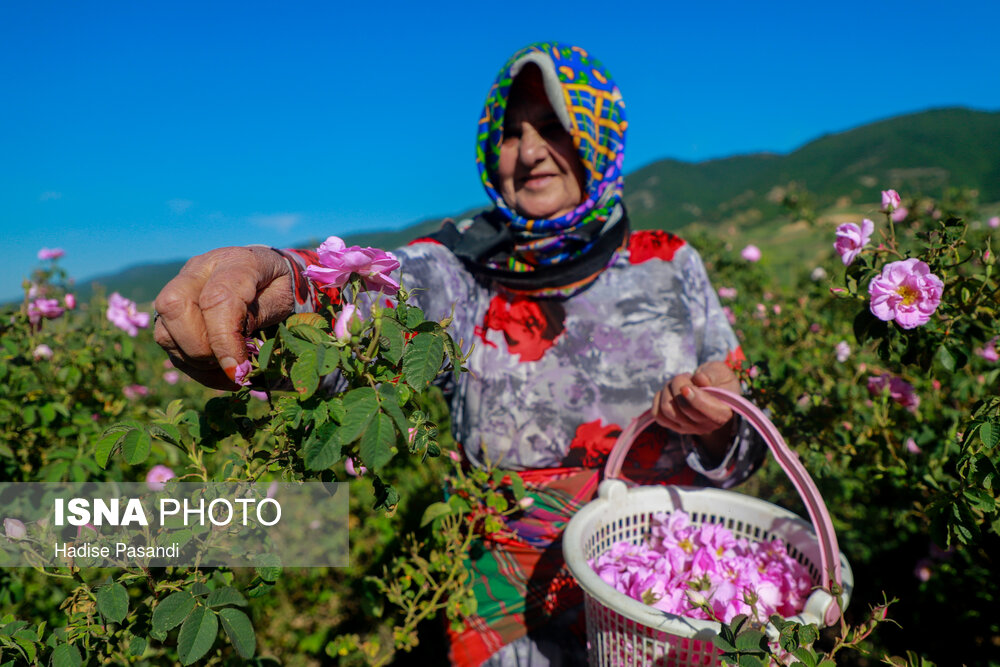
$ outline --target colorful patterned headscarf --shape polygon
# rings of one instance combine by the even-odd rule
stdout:
[[[627,124],[622,96],[606,69],[582,48],[551,42],[533,44],[515,53],[503,67],[490,90],[478,128],[477,143],[477,164],[484,187],[496,207],[509,221],[515,240],[515,251],[507,260],[507,269],[521,272],[570,260],[586,253],[620,212],[624,147]],[[495,185],[504,125],[504,117],[511,84],[523,67],[530,63],[539,67],[549,101],[563,126],[571,135],[586,174],[584,199],[576,209],[558,218],[533,220],[523,218],[508,206]]]

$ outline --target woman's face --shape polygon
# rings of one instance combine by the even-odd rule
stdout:
[[[563,127],[548,101],[539,68],[527,65],[517,77],[511,87],[506,112],[498,168],[499,190],[506,203],[521,216],[528,219],[545,219],[558,217],[571,211],[583,201],[584,167],[578,156],[571,136]]]

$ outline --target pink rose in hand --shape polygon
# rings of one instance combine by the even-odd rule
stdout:
[[[330,236],[317,250],[320,263],[306,268],[304,274],[323,287],[342,288],[350,279],[351,274],[358,274],[368,291],[380,291],[391,296],[398,292],[399,284],[390,276],[391,272],[400,266],[398,260],[390,253],[376,248],[355,246],[347,247],[343,240],[335,236]]]
[[[844,265],[850,265],[868,242],[874,230],[874,223],[868,219],[863,219],[861,226],[851,223],[844,223],[837,228],[834,247],[840,256]]]
[[[44,248],[44,247],[38,251],[38,260],[44,260],[57,259],[65,255],[65,251],[60,248]]]
[[[248,358],[237,365],[234,378],[234,382],[242,386],[250,386],[250,380],[246,378],[252,370],[252,365]]]
[[[899,208],[901,204],[901,199],[898,193],[894,190],[890,189],[881,193],[882,205],[882,211],[891,212]]]
[[[902,329],[911,329],[927,323],[940,303],[943,290],[943,282],[931,272],[927,264],[915,258],[885,264],[880,275],[873,278],[869,286],[871,312],[878,318],[884,321],[894,320]]]
[[[176,477],[174,471],[165,465],[156,465],[148,471],[145,480],[147,487],[151,490],[156,491],[160,491],[164,490],[167,481],[172,478]]]
[[[32,324],[36,324],[43,318],[50,319],[54,319],[60,316],[64,311],[56,299],[49,299],[39,298],[28,304],[27,309],[29,320]]]
[[[106,316],[109,321],[132,337],[136,336],[139,328],[145,328],[149,326],[150,317],[149,313],[139,312],[134,302],[124,297],[118,292],[114,292],[109,297]]]

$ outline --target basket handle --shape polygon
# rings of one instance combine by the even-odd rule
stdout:
[[[789,448],[776,428],[760,410],[745,398],[729,391],[714,387],[703,387],[698,389],[711,394],[747,420],[763,438],[784,472],[791,480],[805,504],[816,531],[820,547],[820,564],[822,573],[828,578],[825,588],[828,592],[833,581],[839,588],[842,584],[841,568],[837,538],[826,506],[815,484],[794,452]],[[655,421],[649,409],[629,424],[618,438],[607,460],[604,473],[605,479],[614,479],[619,476],[625,458],[636,438]],[[828,625],[836,623],[840,615],[838,596],[832,596],[835,601],[827,610],[825,620]]]

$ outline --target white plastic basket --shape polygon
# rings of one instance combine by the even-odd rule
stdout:
[[[766,501],[734,492],[715,489],[671,486],[646,486],[629,489],[618,477],[626,454],[637,436],[654,421],[649,411],[640,416],[622,433],[610,454],[597,497],[572,517],[563,536],[563,549],[567,566],[584,591],[591,667],[613,667],[719,665],[719,652],[711,640],[719,631],[719,623],[666,613],[628,597],[602,580],[587,563],[622,540],[637,544],[646,539],[653,514],[679,509],[688,513],[694,524],[721,523],[737,536],[756,541],[782,539],[789,553],[807,568],[816,587],[800,614],[788,620],[822,626],[836,623],[849,600],[853,585],[853,573],[845,557],[840,553],[827,509],[810,477],[768,419],[757,408],[740,396],[716,388],[704,388],[747,419],[759,431],[804,501],[816,529],[793,513]],[[830,593],[832,582],[837,582],[843,592],[839,601]]]

